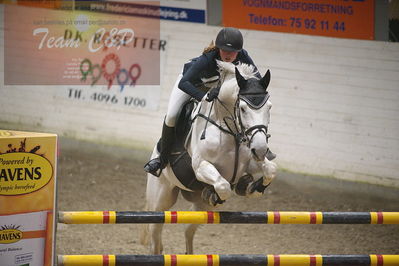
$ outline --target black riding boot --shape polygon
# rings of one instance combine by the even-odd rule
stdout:
[[[174,127],[171,127],[167,126],[164,122],[163,126],[161,139],[160,156],[151,160],[144,166],[144,170],[149,173],[153,174],[155,176],[159,177],[163,168],[165,168],[168,163],[168,159],[167,158],[170,153],[174,139]]]

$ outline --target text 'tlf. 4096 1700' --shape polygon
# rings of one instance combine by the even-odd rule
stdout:
[[[67,97],[72,100],[79,100],[95,102],[101,104],[121,105],[122,106],[138,108],[142,108],[146,107],[146,99],[138,97],[130,96],[124,96],[117,94],[108,93],[100,92],[94,92],[82,89],[68,88],[68,93]]]

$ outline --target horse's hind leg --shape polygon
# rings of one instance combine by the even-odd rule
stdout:
[[[200,225],[198,224],[188,224],[185,231],[186,250],[186,254],[193,254],[194,250],[193,246],[193,242],[194,236],[197,230]]]
[[[190,209],[192,211],[203,211],[207,210],[209,211],[214,209],[214,208],[204,203],[201,197],[201,193],[199,192],[191,193],[191,196],[188,199],[185,195],[186,193],[190,193],[191,192],[186,192],[182,191],[183,196],[188,200],[192,202],[192,205]],[[193,242],[194,236],[200,224],[188,224],[186,227],[185,231],[186,253],[187,254],[192,254],[194,253]]]
[[[147,211],[164,211],[170,209],[176,202],[179,190],[178,188],[170,184],[166,178],[162,175],[158,178],[148,173],[147,187],[146,198],[147,201],[146,205]],[[162,244],[162,234],[163,224],[148,224],[148,232],[150,239],[149,247],[151,254],[161,254],[163,249]]]

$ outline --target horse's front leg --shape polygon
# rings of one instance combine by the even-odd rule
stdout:
[[[209,162],[205,160],[202,160],[193,166],[197,179],[200,181],[213,186],[213,187],[220,198],[223,201],[231,197],[232,193],[230,183],[226,179],[222,177],[218,170]]]
[[[275,162],[270,161],[266,158],[265,158],[261,165],[261,167],[263,174],[263,186],[268,186],[272,181],[275,178],[277,170],[277,166]]]

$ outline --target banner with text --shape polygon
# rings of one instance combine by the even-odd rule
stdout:
[[[105,1],[79,1],[79,4],[75,4],[75,9],[114,14],[119,14],[135,16],[143,16],[143,15],[159,19],[178,21],[184,22],[205,23],[205,16],[206,4],[205,0],[163,0],[160,2],[162,6],[156,5],[149,6],[149,2],[143,2],[139,5],[140,2],[122,1],[114,1],[109,0]]]
[[[161,19],[179,21],[185,22],[206,23],[206,0],[161,0],[160,15]]]
[[[271,0],[223,0],[223,22],[224,26],[269,31],[284,32],[335,37],[374,40],[374,0]]]
[[[4,130],[0,130],[0,266],[53,266],[55,249],[56,205],[57,143],[57,136],[53,134]]]
[[[4,58],[5,85],[105,85],[109,88],[113,85],[125,86],[144,85],[160,85],[160,51],[166,45],[160,39],[159,2],[152,3],[147,5],[137,4],[140,8],[145,7],[148,13],[137,16],[128,16],[121,14],[109,14],[80,10],[74,11],[54,10],[13,5],[4,6],[5,39]],[[152,15],[151,11],[156,9],[156,20]],[[79,2],[75,2],[78,7]]]

